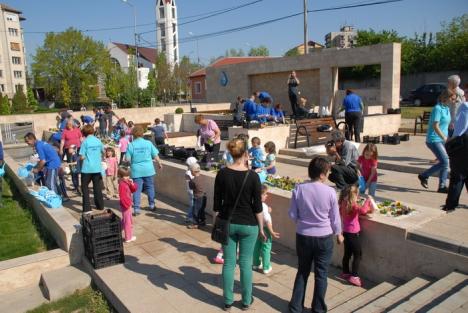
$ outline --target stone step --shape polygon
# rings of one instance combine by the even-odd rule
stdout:
[[[438,298],[446,296],[455,288],[460,284],[464,283],[466,284],[468,277],[467,275],[457,272],[453,272],[442,278],[423,290],[412,296],[406,301],[394,308],[389,312],[395,313],[408,312],[414,312],[418,311],[423,312],[427,312],[426,306],[430,305],[432,302],[437,301]]]
[[[390,291],[395,288],[395,285],[387,282],[383,282],[376,286],[342,304],[334,308],[329,311],[331,313],[346,313],[353,312],[357,309],[375,300],[384,295]]]
[[[328,310],[332,310],[337,307],[350,300],[366,292],[366,289],[365,289],[361,287],[351,287],[346,289],[334,296],[329,299],[328,298],[326,302],[328,309]]]
[[[33,286],[19,289],[13,292],[0,295],[0,312],[17,313],[23,313],[29,310],[31,310],[43,304],[49,302],[44,296],[39,286]]]
[[[426,279],[422,277],[417,277],[413,279],[393,290],[389,292],[383,296],[368,304],[355,312],[358,313],[378,313],[393,306],[403,302],[410,298],[414,294],[418,292],[423,288],[427,286],[431,283],[430,280]]]
[[[84,289],[90,286],[91,282],[91,277],[87,273],[76,267],[70,266],[60,269],[47,272],[41,275],[40,284],[39,284],[46,298],[51,301],[55,301],[71,294],[78,290]]]
[[[460,290],[449,297],[435,307],[429,310],[428,313],[435,313],[458,312],[468,312],[468,285]]]

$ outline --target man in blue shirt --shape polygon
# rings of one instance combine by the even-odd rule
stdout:
[[[60,193],[59,170],[61,165],[61,161],[57,151],[55,150],[53,146],[43,141],[37,140],[35,135],[32,133],[27,133],[24,137],[25,142],[30,146],[34,147],[35,150],[39,157],[39,161],[32,172],[36,174],[42,171],[44,172],[45,179],[45,183],[48,188],[58,194]]]
[[[251,95],[249,99],[248,99],[244,102],[243,111],[245,112],[245,116],[247,121],[255,120],[256,119],[257,109],[257,105],[255,102],[256,93],[255,93]]]
[[[454,211],[459,204],[459,200],[464,184],[468,191],[468,164],[467,160],[468,152],[468,102],[464,102],[459,107],[455,119],[454,128],[454,132],[452,136],[446,144],[446,148],[450,162],[450,178],[448,192],[445,205],[443,208],[444,211],[449,212]]]
[[[347,125],[346,140],[352,140],[353,134],[355,138],[355,142],[360,142],[361,121],[362,117],[363,105],[362,99],[350,89],[346,89],[346,96],[343,101],[343,106],[341,110],[345,110],[345,122]]]
[[[94,118],[93,118],[90,116],[86,115],[82,115],[80,118],[83,124],[86,125],[94,125]]]

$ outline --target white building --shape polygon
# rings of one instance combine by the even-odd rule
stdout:
[[[174,65],[179,63],[179,45],[177,15],[177,9],[175,0],[156,0],[157,5],[156,6],[157,30],[157,46],[158,50],[165,54],[169,64]]]
[[[21,12],[4,4],[0,4],[0,14],[1,18],[0,23],[0,92],[7,95],[10,99],[18,91],[22,91],[26,94],[26,60],[23,34],[21,26],[21,21],[25,20]]]
[[[326,48],[350,48],[355,46],[357,42],[357,31],[351,26],[344,26],[340,28],[340,32],[332,32],[328,33],[325,37],[325,44]]]
[[[155,67],[156,58],[157,54],[157,50],[155,49],[143,47],[138,47],[138,85],[140,89],[145,89],[148,85],[148,75],[151,69]],[[135,46],[121,43],[112,42],[108,44],[108,50],[115,65],[117,65],[125,71],[127,72],[129,68],[134,66],[134,57]]]

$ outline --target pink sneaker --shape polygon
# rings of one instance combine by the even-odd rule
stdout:
[[[341,273],[339,277],[340,278],[347,281],[350,277],[352,275],[348,273]]]
[[[224,264],[224,259],[219,257],[216,257],[213,259],[214,263],[219,264]]]
[[[356,276],[351,276],[348,278],[348,282],[352,284],[353,285],[360,287],[362,286],[362,283],[360,278]]]

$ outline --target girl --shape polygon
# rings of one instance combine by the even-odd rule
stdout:
[[[81,195],[80,189],[79,187],[79,183],[80,163],[79,165],[80,160],[78,152],[75,145],[71,145],[68,149],[68,153],[70,156],[70,160],[71,162],[69,164],[72,181],[72,182],[74,189],[74,193],[77,195]]]
[[[118,197],[115,193],[117,190],[117,160],[114,148],[108,147],[105,151],[105,162],[107,166],[105,172],[106,176],[105,177],[106,185],[107,199]]]
[[[119,145],[118,144],[120,151],[120,159],[119,164],[120,166],[125,159],[125,156],[129,142],[127,135],[125,130],[121,130],[120,134]]]
[[[119,181],[119,198],[120,208],[122,215],[122,225],[124,230],[125,240],[126,243],[136,240],[136,236],[133,236],[132,217],[132,209],[131,211],[132,203],[132,194],[137,190],[137,186],[130,178],[130,169],[121,167],[118,171]]]
[[[128,125],[127,131],[126,129],[126,134],[128,137],[129,142],[132,142],[133,138],[132,131],[134,127],[134,123],[133,121],[129,121],[127,127]]]
[[[339,201],[341,218],[342,218],[344,242],[344,255],[342,261],[343,273],[341,274],[341,278],[356,286],[362,286],[362,283],[358,275],[359,266],[362,255],[360,231],[359,215],[364,215],[368,213],[372,213],[374,209],[373,201],[371,195],[366,199],[362,206],[358,204],[359,194],[359,188],[355,185],[347,185],[340,195]],[[352,266],[352,271],[349,270],[349,262],[352,256],[353,257]]]
[[[276,174],[276,166],[275,168],[276,160],[275,162],[276,156],[276,148],[274,142],[270,141],[266,143],[265,142],[264,148],[267,155],[264,162],[264,168],[270,176]]]
[[[279,234],[273,230],[272,222],[270,212],[271,214],[271,208],[265,202],[268,196],[268,188],[266,185],[262,185],[261,194],[262,206],[263,210],[264,230],[267,239],[265,242],[263,239],[257,238],[254,250],[253,259],[253,269],[256,270],[262,268],[263,273],[266,274],[270,273],[272,269],[270,262],[271,255],[272,241],[272,237],[279,238]]]
[[[377,145],[370,143],[365,146],[361,156],[358,159],[358,164],[359,170],[361,174],[366,182],[366,191],[368,188],[368,194],[373,197],[375,197],[375,195],[377,184],[377,166],[378,162],[377,160],[378,156]]]

